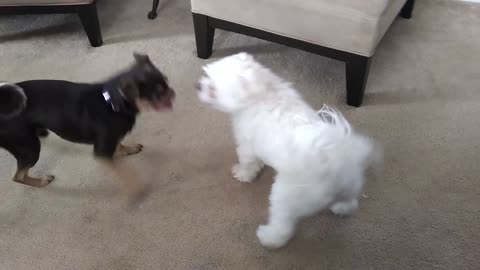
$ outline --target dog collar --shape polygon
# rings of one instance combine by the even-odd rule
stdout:
[[[120,110],[115,105],[109,92],[107,89],[105,89],[102,91],[102,95],[105,100],[111,107],[114,112],[119,112]]]

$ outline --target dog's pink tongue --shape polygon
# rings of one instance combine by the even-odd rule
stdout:
[[[169,101],[159,102],[155,104],[155,109],[157,112],[164,111],[168,111],[173,109],[173,105],[171,100],[167,100]]]
[[[172,110],[173,108],[173,104],[171,100],[170,100],[166,102],[165,101],[164,108],[168,110]]]

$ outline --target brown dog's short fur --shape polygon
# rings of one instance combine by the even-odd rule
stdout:
[[[78,143],[92,144],[95,156],[104,160],[114,168],[123,170],[119,175],[123,178],[135,178],[133,172],[114,162],[114,156],[122,156],[135,154],[140,152],[144,146],[139,145],[125,146],[120,143],[127,133],[131,131],[134,125],[137,114],[148,107],[155,110],[170,109],[175,94],[168,84],[167,78],[153,65],[148,56],[135,54],[135,63],[131,68],[107,81],[95,84],[75,83],[66,81],[50,80],[36,80],[20,82],[15,84],[7,83],[0,83],[0,146],[10,152],[17,160],[17,171],[14,176],[13,180],[20,183],[36,187],[42,187],[53,181],[54,176],[33,177],[29,176],[29,170],[37,163],[40,153],[40,137],[48,136],[48,130],[67,140]],[[140,188],[133,187],[134,179],[126,181],[134,193],[140,193]]]

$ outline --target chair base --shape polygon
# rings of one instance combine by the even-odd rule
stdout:
[[[148,14],[148,19],[152,20],[156,18],[158,14],[157,15],[157,11],[159,4],[159,0],[153,0],[152,9]]]
[[[90,4],[78,5],[40,6],[6,6],[0,7],[0,14],[52,14],[73,13],[77,13],[84,28],[92,47],[100,47],[103,43],[99,21],[97,11],[96,5],[96,1],[94,1]]]
[[[409,19],[412,17],[413,10],[414,8],[415,0],[407,0],[407,1],[404,5],[400,13],[400,16],[404,18]]]

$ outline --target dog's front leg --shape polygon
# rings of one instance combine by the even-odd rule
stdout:
[[[251,146],[246,144],[240,144],[237,148],[237,154],[239,162],[233,166],[232,171],[233,176],[240,182],[252,182],[257,176],[260,171],[264,165],[262,161],[256,156]]]
[[[105,139],[109,137],[106,137],[97,141],[94,146],[94,152],[97,159],[101,161],[114,171],[117,175],[119,180],[123,182],[123,184],[133,203],[143,200],[146,195],[146,190],[145,186],[138,178],[136,173],[126,162],[121,159],[114,159],[115,152],[118,147],[117,145],[118,139],[115,138]]]

